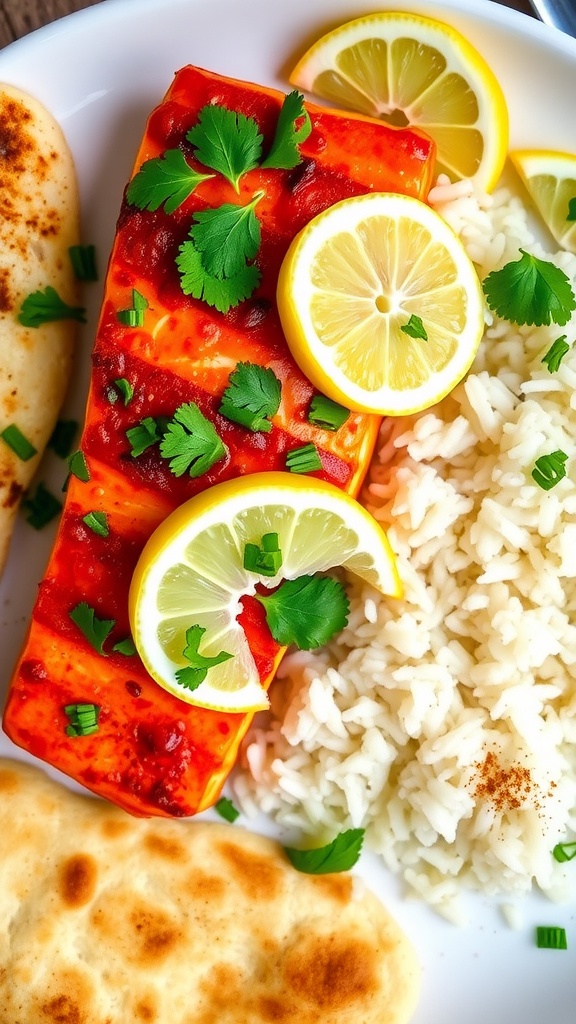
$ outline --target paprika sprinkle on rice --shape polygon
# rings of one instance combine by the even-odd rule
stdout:
[[[506,767],[502,766],[494,752],[488,752],[483,762],[477,764],[478,776],[478,782],[475,789],[475,797],[489,801],[500,811],[519,809],[530,794],[533,788],[533,782],[529,769],[518,764],[512,764]]]

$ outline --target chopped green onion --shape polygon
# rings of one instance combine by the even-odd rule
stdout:
[[[230,823],[233,823],[239,817],[240,813],[229,798],[225,797],[221,797],[214,806],[214,810],[224,819]]]
[[[338,430],[347,420],[350,415],[350,410],[321,394],[317,394],[312,398],[307,417],[310,423],[323,429],[334,431]]]
[[[37,454],[37,450],[23,434],[15,424],[11,424],[0,433],[0,436],[17,457],[23,461],[27,461]]]
[[[145,417],[140,423],[126,431],[126,436],[131,446],[131,455],[136,458],[161,439],[158,430],[158,425],[156,421],[153,417]]]
[[[566,342],[566,335],[563,335],[554,341],[551,346],[542,358],[541,362],[547,365],[549,372],[552,373],[557,371],[563,359],[570,349],[571,346]]]
[[[99,511],[90,511],[84,516],[82,520],[89,529],[99,536],[104,538],[108,537],[109,533],[108,519],[106,513]]]
[[[269,577],[275,576],[282,565],[282,554],[278,546],[278,533],[269,533],[262,536],[261,546],[253,543],[246,543],[244,551],[243,567],[249,571]]]
[[[555,845],[552,852],[555,859],[561,863],[570,861],[576,858],[576,842],[571,842],[569,843],[560,843]]]
[[[139,292],[135,288],[132,291],[132,306],[126,309],[119,310],[117,313],[117,318],[122,324],[132,327],[142,327],[144,324],[144,314],[149,305],[147,299]]]
[[[538,458],[535,462],[535,467],[531,474],[536,483],[544,490],[550,490],[566,476],[567,471],[565,466],[568,456],[562,450],[557,450],[549,454]]]
[[[48,445],[61,459],[68,458],[72,450],[73,443],[78,427],[77,421],[72,420],[66,421],[62,420],[58,420],[51,435]]]
[[[538,926],[536,930],[536,938],[538,948],[567,950],[567,941],[566,932],[563,927],[551,926]]]
[[[114,381],[116,387],[122,396],[125,406],[128,406],[133,397],[134,391],[133,387],[126,378],[121,378]]]
[[[82,245],[80,244],[69,247],[68,251],[73,270],[77,280],[84,281],[98,281],[98,276],[96,261],[96,250],[94,245]]]
[[[39,483],[34,495],[26,498],[23,502],[23,506],[29,509],[30,513],[25,520],[35,529],[40,530],[55,518],[62,511],[62,503],[45,487],[43,483]]]
[[[68,462],[70,474],[74,476],[83,482],[88,482],[90,479],[90,473],[84,453],[80,450],[78,450],[69,457]]]
[[[322,465],[318,451],[315,444],[312,443],[296,448],[287,453],[286,460],[286,466],[291,472],[302,473],[313,472],[321,469]]]
[[[98,721],[100,710],[99,705],[88,704],[69,704],[64,707],[64,711],[69,720],[69,724],[65,729],[67,736],[83,736],[90,735],[98,731]]]

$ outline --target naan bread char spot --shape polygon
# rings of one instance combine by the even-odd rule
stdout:
[[[416,1006],[420,972],[410,943],[379,901],[350,875],[308,876],[295,871],[275,841],[247,832],[236,824],[138,819],[97,799],[73,793],[30,764],[0,758],[0,1024],[302,1024],[406,1024]]]
[[[18,505],[35,472],[62,405],[70,373],[76,326],[72,320],[60,320],[34,328],[23,327],[16,319],[25,296],[51,285],[65,302],[76,307],[79,303],[78,287],[67,250],[79,241],[79,196],[73,160],[60,127],[45,108],[33,98],[8,85],[0,85],[0,431],[14,422],[39,453],[24,463],[0,440],[0,574],[4,566]]]

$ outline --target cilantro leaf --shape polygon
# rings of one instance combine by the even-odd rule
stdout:
[[[326,577],[305,575],[293,580],[286,580],[271,594],[257,594],[253,596],[263,605],[268,626],[274,639],[282,645],[296,644],[301,650],[310,650],[326,644],[335,633],[343,629],[347,622],[349,610],[349,604],[343,585],[331,576]]]
[[[556,339],[542,358],[541,362],[546,364],[550,373],[556,372],[559,368],[563,359],[569,351],[571,346],[566,342],[566,335],[563,335]]]
[[[197,299],[202,300],[222,313],[226,313],[253,293],[260,281],[260,270],[253,264],[245,264],[240,271],[231,277],[222,279],[209,274],[203,264],[202,256],[196,249],[193,241],[186,241],[181,245],[176,262],[181,275],[181,286],[183,293]]]
[[[289,847],[284,848],[291,863],[298,871],[310,874],[316,874],[335,873],[350,870],[358,861],[363,843],[365,829],[357,828],[344,831],[328,844],[318,849],[300,850]]]
[[[260,166],[264,168],[272,168],[289,169],[295,167],[302,159],[298,146],[308,138],[312,129],[310,117],[304,106],[304,98],[298,91],[294,90],[286,96],[279,114],[275,135],[271,148],[267,156]],[[297,128],[296,122],[302,122]]]
[[[195,222],[190,230],[189,235],[201,257],[203,267],[210,276],[220,278],[232,278],[243,269],[247,261],[253,259],[259,250],[261,235],[260,224],[253,210],[263,193],[259,192],[249,204],[242,206],[226,204],[199,212],[194,215]]]
[[[115,625],[115,620],[111,620],[99,619],[95,614],[95,610],[85,602],[81,602],[69,612],[69,617],[81,631],[90,645],[101,655],[107,656],[103,649],[103,645]]]
[[[249,362],[239,363],[229,377],[229,385],[224,392],[219,412],[228,419],[241,424],[254,431],[270,432],[271,428],[269,418],[275,415],[279,408],[281,396],[281,384],[272,370]]]
[[[23,507],[29,510],[29,515],[26,516],[26,520],[35,530],[40,530],[55,518],[62,511],[62,503],[40,481],[34,495],[30,495],[23,500]]]
[[[205,679],[209,669],[228,660],[234,656],[223,650],[213,657],[205,656],[199,653],[199,644],[206,630],[196,623],[186,630],[186,646],[183,652],[184,657],[189,661],[190,665],[178,670],[175,674],[178,681],[183,687],[192,690],[196,689]]]
[[[208,104],[200,110],[197,123],[186,135],[187,140],[193,145],[195,158],[203,164],[222,174],[238,192],[240,176],[257,167],[261,156],[262,137],[256,121],[242,114],[218,105]]]
[[[571,222],[576,221],[576,197],[572,197],[569,201],[568,208],[567,220]]]
[[[30,294],[23,300],[17,320],[26,327],[37,328],[45,323],[67,319],[72,319],[82,323],[86,323],[85,309],[81,307],[72,307],[63,300],[52,286],[48,286],[43,290],[38,290]]]
[[[538,258],[520,248],[521,260],[509,262],[499,270],[491,272],[484,280],[483,287],[489,307],[501,317],[514,323],[539,326],[554,323],[562,326],[567,323],[576,306],[576,299],[569,280],[563,271],[550,262]]]
[[[172,149],[166,151],[162,156],[145,161],[129,184],[126,193],[127,202],[141,209],[154,211],[163,205],[165,213],[171,214],[182,204],[201,182],[214,176],[197,172],[191,167],[180,149]]]
[[[172,420],[168,424],[160,445],[160,452],[163,457],[170,460],[169,467],[173,474],[178,477],[189,471],[190,477],[199,477],[226,455],[227,450],[212,424],[202,413],[195,403],[191,402],[182,405],[177,409]]]
[[[400,330],[415,339],[428,340],[428,336],[421,318],[415,314],[411,314],[410,318],[406,324],[400,326]]]

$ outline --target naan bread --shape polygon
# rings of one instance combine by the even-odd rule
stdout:
[[[232,825],[134,818],[102,801],[69,792],[34,766],[0,759],[0,1024],[283,1024],[399,1024],[408,1020],[417,1000],[419,972],[411,945],[377,899],[349,874],[310,876],[295,872],[276,843]]]
[[[68,305],[78,306],[77,286],[68,254],[69,246],[79,243],[79,199],[73,160],[61,130],[46,109],[34,99],[10,86],[0,84],[0,432],[13,422],[37,450],[38,454],[28,461],[22,461],[0,439],[0,574],[3,569],[19,503],[37,468],[39,459],[52,433],[68,382],[76,326],[72,320],[58,320],[33,329],[22,326],[17,319],[23,298],[51,285]]]

